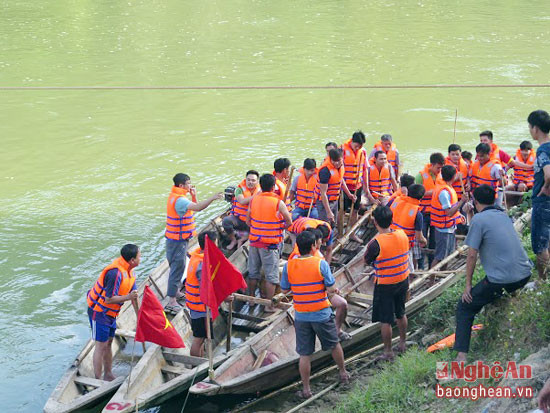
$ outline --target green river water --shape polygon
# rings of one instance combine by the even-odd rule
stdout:
[[[325,141],[343,142],[356,128],[365,131],[369,149],[382,133],[392,133],[399,147],[405,171],[417,172],[433,150],[444,151],[452,140],[456,107],[458,111],[456,141],[472,151],[481,129],[493,129],[496,143],[513,153],[521,140],[530,138],[525,118],[532,109],[549,108],[549,88],[475,89],[179,90],[0,90],[0,218],[0,359],[2,367],[0,393],[1,411],[40,411],[52,390],[89,335],[84,294],[126,241],[142,246],[143,260],[137,272],[142,278],[165,258],[163,236],[166,198],[176,171],[190,174],[202,197],[238,182],[247,168],[271,172],[273,159],[286,155],[297,165],[307,156],[322,160]],[[0,17],[0,86],[228,86],[473,84],[550,84],[550,14],[547,1],[412,1],[205,1],[39,1],[3,1]],[[201,224],[227,206],[219,200],[197,218]]]

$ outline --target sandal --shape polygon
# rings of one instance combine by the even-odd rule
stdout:
[[[306,400],[312,397],[314,393],[308,392],[307,393],[302,390],[298,390],[295,394],[298,398],[305,400]]]
[[[394,360],[394,356],[390,356],[385,354],[382,354],[378,356],[373,360],[375,363],[386,362],[393,362]]]
[[[352,335],[344,331],[341,331],[339,335],[338,334],[338,338],[340,342],[345,341],[351,340],[352,339]]]
[[[166,305],[164,308],[165,313],[167,313],[175,315],[180,311],[181,311],[183,307],[177,304],[175,305]]]

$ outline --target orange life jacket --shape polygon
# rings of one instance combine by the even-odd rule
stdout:
[[[183,188],[173,186],[167,202],[167,219],[166,224],[165,237],[169,239],[179,241],[188,239],[196,235],[195,227],[195,223],[193,211],[189,210],[183,216],[179,216],[175,208],[176,201],[181,197],[187,196],[188,191]]]
[[[300,174],[298,178],[295,197],[295,207],[307,210],[310,206],[314,207],[315,200],[314,199],[314,193],[315,187],[317,183],[318,178],[316,173],[307,180],[305,174],[303,167],[298,170]]]
[[[231,213],[236,216],[242,221],[246,221],[246,217],[247,213],[250,203],[246,204],[241,204],[237,201],[235,196],[233,201]],[[247,198],[253,195],[260,188],[259,184],[252,190],[248,189],[246,185],[246,179],[242,179],[244,180],[237,186],[243,191],[243,197]]]
[[[289,231],[297,235],[298,234],[309,228],[317,228],[321,226],[325,226],[328,227],[329,233],[329,239],[330,237],[331,229],[330,225],[326,222],[321,220],[316,219],[307,217],[300,217],[293,221],[292,225],[289,227]]]
[[[354,190],[360,186],[363,171],[364,171],[366,158],[365,149],[361,148],[356,152],[352,149],[351,144],[352,140],[348,139],[342,146],[344,163],[344,179],[350,191]]]
[[[416,216],[420,208],[420,201],[408,196],[402,196],[394,201],[393,202],[390,207],[393,213],[391,228],[395,230],[400,229],[404,231],[409,240],[409,246],[412,247],[415,237],[415,224]]]
[[[280,199],[274,192],[262,192],[257,195],[251,200],[250,207],[250,231],[249,240],[252,242],[263,242],[269,244],[277,244],[283,241],[283,233],[285,226],[285,221],[281,217],[278,211],[278,207]]]
[[[324,278],[320,271],[321,258],[314,256],[298,257],[287,262],[288,280],[290,284],[293,295],[293,302],[295,310],[299,312],[312,312],[321,310],[330,306],[324,282]]]
[[[420,173],[422,177],[423,183],[426,193],[430,190],[434,190],[437,183],[438,184],[445,184],[440,174],[434,179],[431,174],[429,170],[432,164],[426,164],[424,168]],[[431,202],[432,195],[424,195],[420,203],[421,211],[426,214],[429,214]]]
[[[117,317],[123,303],[113,303],[107,304],[105,294],[105,274],[112,269],[118,269],[118,273],[117,276],[120,280],[118,292],[117,296],[123,296],[130,293],[135,283],[135,278],[133,274],[133,269],[128,272],[129,264],[123,257],[120,257],[115,260],[103,270],[93,287],[87,294],[87,301],[88,307],[97,312],[105,312],[105,314],[111,317]],[[119,282],[117,278],[117,283]]]
[[[398,158],[396,145],[393,142],[389,151],[385,151],[381,141],[376,142],[372,148],[378,151],[384,151],[386,154],[388,163],[393,167],[396,177],[398,173],[398,169],[397,158]],[[375,165],[375,158],[371,157],[369,160],[370,165]]]
[[[200,282],[196,274],[198,267],[203,261],[204,255],[203,251],[199,248],[197,248],[191,253],[187,271],[185,286],[185,294],[186,306],[190,309],[202,313],[206,313],[206,306],[202,302],[200,298]]]
[[[401,187],[399,187],[389,198],[389,200],[393,200],[400,197],[404,196],[403,192]]]
[[[476,160],[472,165],[470,171],[470,176],[471,186],[472,190],[483,184],[490,185],[496,191],[499,184],[499,180],[491,178],[491,170],[495,163],[490,160],[481,167],[479,160]]]
[[[534,185],[534,169],[526,169],[518,166],[514,166],[514,184],[518,185],[518,184],[522,183],[526,184],[529,189]],[[528,165],[533,165],[536,159],[536,155],[534,150],[532,148],[529,155],[527,161],[524,161],[520,149],[518,149],[515,156],[515,159],[520,162],[524,163]]]
[[[375,237],[380,247],[380,252],[374,263],[375,275],[377,284],[396,284],[406,279],[409,274],[409,240],[407,236],[402,230],[399,229],[388,233],[378,234]]]
[[[301,255],[297,244],[296,243],[293,249],[293,250],[289,256],[287,261],[289,261],[297,257],[300,257]],[[315,256],[320,258],[323,259],[324,259],[324,257],[322,253],[317,249],[316,251],[315,249]]]
[[[329,202],[335,201],[339,199],[340,193],[341,188],[344,176],[344,167],[342,166],[338,169],[334,167],[328,156],[319,169],[320,170],[325,167],[327,167],[331,175],[328,183],[327,192],[327,197]],[[316,199],[320,199],[320,184],[318,179],[315,188],[315,193]]]
[[[460,158],[458,167],[454,162],[453,164],[452,160],[448,157],[446,157],[446,165],[454,166],[458,173],[462,173],[462,185],[467,178],[469,169],[465,161],[461,158]],[[461,180],[457,177],[455,181],[454,181],[452,185],[455,190],[458,197],[458,200],[462,199],[463,192],[462,189]]]
[[[447,216],[439,200],[439,196],[442,191],[446,189],[449,193],[451,198],[451,206],[454,206],[458,201],[458,197],[454,188],[446,184],[437,184],[432,197],[430,211],[431,221],[431,225],[437,228],[444,229],[451,228],[460,222],[460,214],[458,211],[451,217]]]
[[[500,158],[500,149],[495,143],[491,143],[490,161],[491,160],[492,160],[496,163],[502,164],[502,162]]]
[[[369,189],[373,197],[377,198],[381,196],[386,196],[391,194],[393,189],[391,182],[391,178],[390,165],[386,164],[379,172],[378,168],[374,165],[370,165],[368,172],[368,181]]]
[[[278,196],[280,200],[283,200],[284,196],[286,192],[286,184],[278,178],[276,178],[274,193]],[[291,210],[291,205],[289,197],[287,196],[286,200],[284,201],[286,206],[289,211]],[[273,172],[274,177],[275,176],[275,172]]]

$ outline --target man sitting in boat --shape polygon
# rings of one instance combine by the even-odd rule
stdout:
[[[206,307],[200,299],[200,284],[204,254],[205,237],[208,235],[209,239],[217,244],[218,234],[213,231],[203,231],[198,236],[199,247],[192,251],[188,265],[187,274],[185,285],[186,305],[190,312],[191,324],[193,335],[192,345],[190,351],[190,356],[203,357],[204,353],[204,342],[207,337],[206,322]]]
[[[315,236],[309,231],[304,231],[297,236],[297,240],[300,256],[289,261],[284,265],[281,282],[283,292],[293,291],[293,303],[295,311],[296,351],[300,356],[299,369],[304,388],[300,393],[301,397],[308,398],[312,396],[310,385],[310,373],[311,365],[310,356],[314,353],[316,337],[320,340],[323,351],[332,350],[332,356],[338,367],[340,374],[340,379],[346,383],[349,379],[349,375],[345,368],[343,350],[340,344],[332,310],[330,306],[329,297],[338,292],[334,286],[335,281],[328,263],[315,255]]]
[[[299,169],[297,174],[292,183],[290,190],[289,202],[295,201],[292,213],[292,219],[295,220],[301,217],[305,217],[318,218],[318,213],[315,204],[314,191],[317,181],[317,171],[315,159],[310,158],[306,158],[303,163],[303,167]]]
[[[509,167],[513,168],[514,173],[513,178],[513,182],[505,189],[513,191],[526,192],[532,188],[534,184],[534,164],[536,159],[536,155],[531,142],[529,141],[522,141],[519,148],[516,153],[515,157],[511,159],[508,165]]]
[[[95,342],[93,363],[95,378],[100,380],[103,370],[103,380],[112,381],[115,377],[112,372],[112,352],[111,348],[116,328],[116,320],[123,302],[131,300],[137,317],[138,309],[138,298],[133,271],[140,263],[141,254],[138,246],[133,244],[127,244],[122,247],[120,256],[104,269],[91,290],[87,294],[88,313],[92,334],[92,338]]]
[[[504,176],[504,172],[500,163],[500,162],[490,158],[491,148],[487,143],[481,143],[476,146],[477,159],[472,165],[469,172],[470,184],[472,190],[483,184],[489,185],[496,191],[498,190],[496,201],[496,205],[502,206],[503,198],[503,194],[499,187],[502,189],[502,180]]]
[[[397,321],[400,339],[397,352],[403,353],[406,349],[407,317],[405,313],[405,304],[409,285],[408,276],[410,271],[409,252],[409,240],[406,234],[401,229],[393,230],[389,227],[392,222],[393,214],[390,208],[386,206],[379,206],[373,212],[374,223],[378,233],[368,245],[365,255],[365,264],[374,266],[375,286],[373,296],[372,321],[382,323],[381,332],[384,345],[384,354],[378,359],[393,362],[394,354],[391,343],[392,339],[392,324]]]
[[[198,212],[203,210],[211,204],[214,200],[223,198],[223,193],[216,193],[206,200],[198,201],[195,188],[191,183],[190,177],[186,174],[182,173],[178,173],[173,178],[174,185],[172,188],[167,201],[167,214],[165,235],[166,241],[166,256],[169,264],[170,270],[168,281],[167,294],[169,301],[165,308],[166,312],[176,313],[180,311],[182,307],[177,303],[177,299],[184,296],[179,290],[181,285],[183,274],[185,269],[187,254],[187,246],[190,239],[196,235],[195,226],[194,212]],[[187,199],[188,195],[191,195],[191,200]]]
[[[374,157],[374,164],[370,165],[367,171],[367,175],[368,177],[365,192],[370,204],[386,205],[392,193],[398,190],[396,176],[392,167],[387,161],[387,154],[383,151],[376,151]]]
[[[486,130],[479,134],[480,142],[486,144],[490,146],[490,159],[495,162],[501,164],[499,165],[504,166],[509,163],[511,159],[510,155],[503,150],[498,147],[493,141],[494,139],[492,131]]]
[[[259,173],[253,169],[246,172],[245,178],[235,189],[233,202],[230,215],[226,216],[222,221],[222,225],[231,242],[227,247],[227,250],[232,250],[238,244],[239,248],[248,238],[249,227],[246,224],[246,216],[250,202],[255,194],[260,193],[259,178]],[[238,238],[237,234],[241,235]]]
[[[501,297],[505,289],[509,294],[524,286],[530,278],[533,265],[529,259],[509,216],[501,209],[494,205],[495,191],[490,185],[482,184],[473,191],[474,204],[478,213],[473,217],[468,234],[464,242],[469,247],[467,255],[465,288],[462,296],[457,305],[456,314],[456,329],[454,350],[458,351],[457,361],[465,361],[469,350],[472,326],[476,315],[486,305]],[[478,252],[486,277],[472,288],[472,277],[475,269]]]
[[[261,270],[263,269],[266,281],[266,298],[271,300],[279,283],[279,249],[283,240],[283,231],[291,225],[292,221],[290,213],[285,205],[274,192],[275,184],[275,175],[265,174],[260,177],[260,186],[262,191],[251,200],[247,215],[247,224],[250,228],[250,245],[248,261],[248,276],[249,294],[254,297],[258,283],[261,278]],[[270,306],[265,308],[265,312],[273,312],[277,310]]]

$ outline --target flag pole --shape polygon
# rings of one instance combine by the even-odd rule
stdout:
[[[226,348],[226,352],[229,352],[231,349],[231,345],[232,325],[232,319],[233,305],[233,301],[229,301],[229,311],[227,321],[228,325],[227,326],[227,331]]]
[[[210,313],[210,309],[207,305],[206,308],[206,318],[207,340],[207,349],[209,361],[209,368],[208,372],[210,380],[213,381],[214,379],[213,358],[212,355],[212,341],[211,332]]]
[[[130,387],[131,381],[131,375],[133,367],[134,359],[134,355],[135,343],[135,339],[134,337],[132,348],[131,364],[130,369],[128,376],[128,382],[126,392],[126,396],[128,395]],[[143,342],[142,344],[144,344]]]

